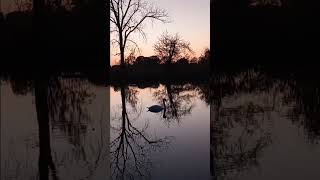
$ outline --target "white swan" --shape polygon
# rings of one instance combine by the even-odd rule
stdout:
[[[163,106],[158,105],[154,105],[146,108],[148,108],[148,111],[155,113],[161,112],[161,111],[166,109],[166,107],[165,103],[166,99],[163,99]]]

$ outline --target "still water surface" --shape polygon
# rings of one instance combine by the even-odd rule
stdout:
[[[113,177],[123,177],[128,180],[131,177],[150,179],[210,179],[210,120],[209,105],[199,98],[199,92],[196,87],[189,84],[179,85],[167,85],[141,89],[137,87],[129,86],[122,88],[111,88],[111,95],[111,159]],[[156,113],[148,111],[148,107],[154,105],[159,105],[166,108],[160,112]],[[163,104],[163,99],[166,99],[165,104]],[[127,111],[124,114],[123,110]],[[125,114],[124,118],[121,116]]]
[[[105,87],[101,87],[94,85],[86,80],[75,78],[54,78],[49,83],[41,82],[47,87],[41,86],[37,87],[34,82],[26,80],[20,81],[18,80],[2,81],[1,86],[1,180],[50,179],[68,180],[91,179],[99,179],[108,177],[109,173],[109,145],[110,133],[109,126],[109,89]],[[44,104],[48,105],[47,111]],[[39,105],[35,100],[39,99]]]
[[[96,179],[228,179],[242,180],[265,179],[319,179],[320,175],[318,165],[320,161],[320,124],[319,120],[320,98],[319,83],[309,82],[294,77],[286,78],[273,77],[261,72],[250,70],[242,72],[229,74],[220,74],[212,78],[209,83],[192,84],[192,83],[133,85],[126,84],[108,87],[95,83],[84,78],[78,78],[58,76],[47,81],[29,80],[14,78],[1,80],[1,180],[24,179],[59,179],[63,180]],[[153,105],[165,107],[162,111],[155,113],[148,111],[148,107]]]
[[[212,102],[210,108],[211,128],[211,168],[212,176],[216,179],[296,179],[320,179],[320,174],[318,166],[320,160],[320,147],[319,142],[320,138],[319,103],[319,84],[309,79],[301,79],[293,76],[287,77],[273,77],[258,71],[249,70],[249,71],[220,76],[212,79],[211,94],[211,98]]]

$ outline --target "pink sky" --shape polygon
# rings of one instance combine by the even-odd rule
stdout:
[[[149,56],[154,55],[153,46],[161,34],[166,31],[171,34],[179,33],[180,36],[185,40],[190,42],[192,48],[195,52],[195,56],[198,57],[202,53],[204,49],[210,47],[210,0],[148,0],[148,2],[151,2],[155,5],[166,10],[170,17],[171,23],[166,23],[156,22],[152,25],[149,20],[145,25],[145,31],[147,35],[147,41],[145,41],[135,33],[134,38],[139,46],[142,53],[138,55]],[[113,55],[118,51],[117,47],[111,47],[111,56],[110,54],[111,62],[110,60],[111,65],[117,64],[119,60],[119,56]]]

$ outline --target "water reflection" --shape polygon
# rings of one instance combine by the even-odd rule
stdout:
[[[164,116],[163,114],[164,120],[164,121],[168,127],[173,123],[180,123],[181,118],[190,114],[192,110],[193,106],[193,102],[195,98],[195,94],[193,86],[189,84],[183,85],[177,85],[165,84],[163,89],[156,90],[153,94],[154,97],[159,104],[161,103],[163,99],[168,99],[168,105],[166,106],[166,110]]]
[[[320,125],[318,120],[320,103],[319,82],[297,74],[278,75],[257,69],[250,69],[245,71],[218,72],[206,83],[190,83],[136,84],[119,84],[110,88],[97,84],[98,80],[92,81],[76,73],[72,75],[59,74],[44,76],[9,75],[1,80],[1,113],[1,132],[1,179],[104,179],[108,178],[115,179],[207,179],[214,179],[300,179],[305,176],[315,180],[319,176],[317,165],[320,160]],[[166,98],[165,109],[156,113],[149,112],[147,107],[163,104],[162,100]],[[110,92],[111,100],[107,98]]]
[[[188,157],[193,156],[190,160],[194,159],[196,163],[203,163],[198,167],[203,167],[203,170],[209,170],[209,156],[201,162],[199,162],[199,155],[189,154],[192,152],[183,152],[180,150],[187,151],[186,147],[194,146],[195,142],[190,140],[190,135],[186,135],[190,130],[190,121],[194,124],[199,116],[199,126],[203,120],[209,123],[209,118],[204,118],[198,115],[198,112],[193,112],[194,108],[199,104],[195,85],[187,84],[169,84],[159,85],[141,88],[135,86],[123,85],[114,87],[111,96],[112,117],[111,122],[111,161],[112,179],[180,179],[188,174],[184,169],[194,167],[189,162]],[[156,104],[162,104],[165,98],[168,102],[162,110],[157,113],[149,111],[148,106]],[[201,172],[195,172],[189,171],[192,176],[188,177],[192,179],[197,179],[202,176],[209,178],[208,174]],[[209,140],[202,145],[197,147],[200,151],[209,150]],[[184,159],[177,162],[169,158],[173,156],[182,156]],[[196,127],[191,127],[200,135],[199,131],[204,131]],[[181,169],[177,170],[174,164],[179,163]],[[204,113],[207,110],[201,109]],[[169,167],[164,168],[164,164]],[[167,172],[168,168],[172,172]],[[168,161],[172,165],[167,164]],[[187,164],[185,168],[183,164]],[[206,114],[209,115],[209,110]]]
[[[208,105],[199,100],[198,85],[185,84],[145,85],[142,89],[125,84],[112,88],[112,99],[111,128],[109,124],[109,107],[108,102],[109,88],[102,85],[97,85],[78,73],[70,74],[61,73],[55,74],[41,74],[41,76],[23,75],[18,73],[3,77],[1,87],[1,112],[5,112],[1,119],[1,156],[4,160],[1,165],[1,179],[103,179],[107,178],[118,179],[180,179],[187,175],[192,179],[209,178],[209,114]],[[147,107],[158,102],[163,98],[169,99],[165,114],[147,112]],[[190,171],[195,165],[201,169],[200,171]],[[174,170],[177,165],[181,170]],[[111,140],[109,133],[111,129]],[[193,164],[188,163],[189,159]],[[203,152],[198,154],[193,152]],[[19,113],[15,112],[19,109]]]
[[[61,74],[53,75],[47,75],[43,74],[40,76],[29,77],[13,75],[3,81],[1,105],[6,108],[0,110],[6,113],[1,123],[2,142],[6,147],[1,155],[9,163],[1,164],[1,171],[5,173],[0,179],[32,179],[37,176],[40,179],[94,179],[108,176],[109,140],[109,132],[107,88],[95,86],[84,78],[80,78],[76,76],[65,77]],[[29,137],[38,150],[31,148],[29,142],[25,142]],[[23,161],[29,162],[27,166],[20,166]],[[20,133],[18,129],[25,126],[24,130]],[[38,160],[30,159],[38,155]],[[13,114],[19,108],[19,114]],[[10,161],[14,156],[17,161]],[[38,162],[38,165],[31,162]],[[37,137],[32,135],[37,133]],[[13,141],[12,137],[17,137]],[[20,175],[19,172],[25,172]],[[21,124],[18,126],[13,124]],[[80,173],[75,173],[80,170]]]
[[[211,129],[211,175],[213,179],[285,179],[289,177],[292,179],[299,179],[300,175],[315,177],[319,175],[313,166],[314,160],[308,162],[309,156],[319,156],[319,146],[314,146],[318,151],[311,151],[305,148],[318,141],[319,137],[319,130],[318,122],[315,118],[319,111],[319,103],[318,99],[319,95],[316,84],[301,84],[304,80],[291,76],[272,76],[268,73],[253,69],[245,71],[219,74],[211,79],[210,87],[211,91],[208,95],[204,97],[206,101],[211,102]],[[288,146],[299,146],[299,148],[291,149],[288,155],[305,157],[299,161],[290,158],[280,161],[278,160],[285,156],[277,151],[285,151]],[[300,163],[304,164],[303,171],[297,172],[291,172],[289,169],[300,167]],[[307,141],[300,140],[299,129],[305,129],[303,134]],[[297,127],[292,127],[289,123],[293,123]],[[306,174],[308,168],[310,172]]]
[[[150,173],[151,160],[150,159],[151,151],[167,148],[171,140],[171,137],[158,138],[154,137],[150,137],[147,132],[148,127],[148,123],[146,122],[143,128],[139,129],[133,123],[136,119],[140,118],[141,113],[141,109],[138,111],[136,106],[138,101],[136,95],[138,91],[134,89],[131,89],[127,86],[124,85],[120,87],[121,97],[121,117],[119,118],[111,119],[118,121],[119,125],[111,127],[117,132],[116,137],[112,140],[111,145],[111,159],[112,179],[150,179],[151,174]],[[131,113],[128,113],[127,108],[127,104],[130,104],[133,110]]]

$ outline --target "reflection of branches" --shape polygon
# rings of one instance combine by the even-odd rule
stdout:
[[[137,110],[138,96],[137,98],[138,93],[139,93],[137,89],[126,86],[124,88],[123,86],[125,93],[124,91],[125,99],[128,102],[132,108],[134,112],[137,112],[138,108]],[[117,91],[119,90],[115,86],[114,90]],[[120,90],[121,92],[122,87],[121,86]]]
[[[170,142],[170,138],[167,137],[162,139],[150,139],[145,131],[149,128],[147,122],[144,127],[141,129],[136,128],[132,123],[128,115],[126,107],[126,92],[124,86],[121,88],[122,114],[120,119],[121,126],[116,130],[120,132],[118,136],[114,138],[111,144],[111,159],[112,178],[117,179],[134,179],[136,176],[141,178],[148,179],[150,176],[150,170],[151,162],[148,156],[149,156],[152,150],[158,150],[162,148],[166,148]]]
[[[137,108],[136,106],[138,102],[138,97],[137,99],[138,91],[139,90],[131,88],[127,88],[126,91],[125,96],[126,94],[126,99],[131,106],[135,112],[137,112]]]
[[[94,96],[94,93],[90,91],[90,85],[87,80],[78,78],[74,78],[70,77],[66,78],[57,76],[52,76],[49,82],[48,87],[48,95],[47,97],[49,109],[49,117],[51,121],[53,129],[57,129],[62,130],[58,133],[65,133],[65,135],[71,144],[75,146],[75,152],[71,153],[72,159],[76,160],[77,162],[81,160],[85,162],[88,168],[89,172],[88,179],[92,176],[100,164],[105,148],[102,143],[103,140],[97,140],[96,144],[94,145],[83,142],[86,137],[88,137],[86,133],[88,127],[92,121],[87,108],[87,105],[90,104]],[[89,162],[93,159],[87,157],[86,147],[88,147],[97,158],[94,162]],[[68,158],[68,163],[72,163]],[[101,122],[103,118],[101,114]],[[62,161],[67,160],[63,158]],[[58,164],[64,163],[63,161]],[[101,135],[102,137],[102,130]]]
[[[190,84],[184,85],[173,85],[167,84],[166,83],[165,88],[155,91],[153,95],[159,103],[162,103],[163,98],[164,99],[168,99],[168,105],[166,105],[166,114],[165,123],[169,126],[172,122],[176,121],[179,125],[180,121],[180,118],[189,114],[190,114],[193,108],[193,99],[195,95],[193,91],[192,92],[193,88]]]
[[[98,144],[98,151],[95,150],[96,144],[92,146],[88,143],[84,144],[81,136],[84,129],[87,128],[90,119],[85,104],[86,106],[94,95],[90,92],[85,80],[72,78],[64,78],[53,76],[50,79],[48,74],[43,73],[33,80],[28,80],[23,76],[9,76],[8,81],[9,79],[14,93],[23,94],[31,91],[34,87],[35,103],[39,128],[39,171],[40,179],[57,179],[59,175],[55,172],[63,173],[63,170],[58,167],[62,164],[67,163],[71,164],[73,159],[77,160],[77,161],[83,158],[90,172],[93,172],[98,165],[101,158],[102,144]],[[57,133],[67,133],[63,137],[70,141],[72,145],[75,145],[76,152],[73,151],[70,153],[60,156],[61,160],[56,156],[60,153],[55,151],[56,146],[52,146],[51,142],[56,142],[51,138],[55,138],[55,130],[59,128],[61,131]],[[91,166],[92,163],[87,162],[92,158],[87,158],[88,154],[84,149],[89,146],[89,150],[94,151],[93,154],[99,154],[95,165]],[[72,159],[65,159],[69,154],[73,155]],[[53,176],[49,177],[49,173]],[[54,129],[52,132],[50,128]]]
[[[237,171],[238,173],[252,166],[257,166],[258,162],[257,159],[259,155],[271,142],[271,135],[268,128],[271,124],[267,124],[267,129],[264,124],[264,116],[265,110],[261,107],[250,102],[248,104],[244,104],[233,108],[229,108],[218,106],[216,106],[211,122],[212,126],[211,143],[212,165],[214,176],[214,178],[235,176]]]
[[[17,74],[11,74],[11,75],[3,80],[10,82],[12,90],[15,94],[20,95],[24,95],[28,93],[29,92],[31,92],[34,86],[34,82],[29,78],[27,76],[27,78],[23,76]]]
[[[271,111],[279,113],[279,117],[284,112],[288,119],[291,119],[295,124],[304,128],[309,141],[313,143],[319,139],[319,121],[316,120],[319,115],[319,88],[313,84],[302,84],[300,79],[284,76],[269,76],[269,74],[253,70],[237,73],[223,73],[212,78],[211,91],[209,91],[204,87],[201,91],[209,94],[203,94],[203,98],[208,102],[212,102],[215,119],[211,121],[212,128],[211,133],[212,167],[216,177],[230,177],[235,176],[240,172],[250,167],[258,165],[257,160],[258,156],[271,142],[270,132],[264,124],[264,114]],[[225,107],[228,100],[232,100],[233,107]],[[252,101],[246,104],[242,100],[252,98]],[[237,101],[241,105],[235,105]],[[262,99],[257,99],[257,97],[262,97]],[[262,103],[262,105],[257,105],[257,103]]]
[[[195,87],[195,89],[198,93],[198,95],[199,99],[203,100],[207,105],[210,105],[211,103],[212,98],[213,100],[212,96],[212,92],[210,88],[210,84],[211,85],[208,81],[208,83],[204,83],[199,85]]]
[[[320,92],[318,87],[307,87],[299,86],[295,88],[296,93],[295,91],[296,97],[295,95],[296,102],[295,106],[289,110],[288,115],[292,121],[292,122],[298,126],[303,128],[305,130],[307,138],[310,143],[318,143],[320,140],[320,123],[319,119],[320,111]]]
[[[79,133],[85,131],[86,125],[90,119],[88,112],[85,108],[85,105],[91,102],[92,98],[94,95],[93,93],[89,93],[89,88],[85,85],[84,80],[73,78],[68,79],[64,79],[56,77],[53,77],[50,82],[48,89],[48,103],[50,111],[50,116],[52,120],[54,125],[56,125],[69,135],[76,138],[72,140],[74,144],[79,145]]]
[[[214,150],[216,158],[217,162],[218,161],[215,167],[215,172],[217,176],[221,175],[223,176],[227,176],[236,171],[239,172],[249,168],[249,167],[258,165],[258,163],[257,159],[259,155],[263,150],[266,147],[270,144],[271,140],[269,136],[267,135],[262,135],[260,138],[256,139],[256,141],[253,145],[249,146],[246,138],[248,138],[242,136],[238,138],[238,141],[233,144],[220,147]]]

